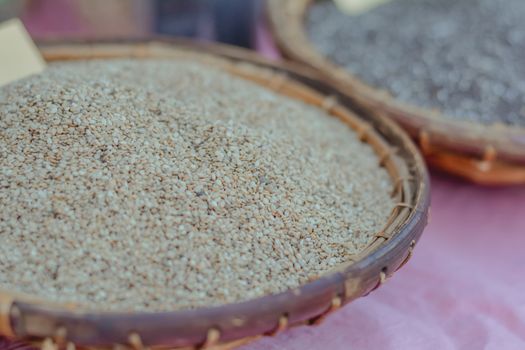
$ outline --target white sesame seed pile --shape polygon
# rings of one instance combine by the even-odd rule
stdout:
[[[399,100],[422,107],[441,110],[447,117],[487,124],[500,123],[525,126],[525,0],[394,0],[361,15],[348,16],[340,12],[331,1],[318,2],[312,7],[307,20],[307,28],[312,41],[318,50],[371,85],[388,91]]]
[[[125,310],[161,310],[184,309],[235,302],[297,287],[343,262],[366,247],[385,223],[393,207],[390,178],[369,146],[360,142],[353,131],[321,110],[273,93],[256,85],[198,63],[183,61],[156,61],[111,60],[52,64],[45,73],[0,88],[0,289],[29,293],[57,302],[78,302],[94,309]]]

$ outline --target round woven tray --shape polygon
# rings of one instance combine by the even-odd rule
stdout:
[[[453,120],[442,115],[439,112],[401,103],[393,98],[388,92],[371,87],[341,67],[332,62],[317,51],[309,39],[304,26],[304,20],[309,7],[315,0],[296,0],[290,1],[268,0],[268,12],[272,32],[277,43],[285,56],[316,69],[329,81],[338,85],[340,89],[350,96],[353,102],[364,110],[390,117],[402,125],[419,144],[430,165],[477,183],[492,185],[519,184],[525,183],[525,128],[500,124],[489,126],[471,122]]]
[[[368,115],[357,115],[347,108],[349,100],[332,87],[318,80],[306,70],[294,68],[286,64],[271,63],[250,52],[217,45],[202,45],[156,41],[154,42],[41,44],[41,49],[47,61],[123,57],[145,59],[153,57],[172,58],[186,58],[205,63],[261,85],[287,96],[321,107],[356,130],[363,141],[369,144],[379,156],[380,161],[390,175],[394,186],[392,196],[398,203],[382,230],[378,232],[369,247],[359,255],[349,257],[348,262],[318,279],[293,290],[240,303],[185,311],[147,312],[92,312],[78,305],[58,305],[8,291],[0,292],[0,335],[36,342],[50,349],[73,346],[104,348],[123,346],[139,349],[146,347],[165,348],[214,348],[227,349],[264,335],[272,335],[294,325],[319,323],[326,315],[358,297],[365,295],[380,285],[410,258],[414,247],[426,224],[429,201],[429,181],[424,162],[409,137],[394,124],[380,117]]]

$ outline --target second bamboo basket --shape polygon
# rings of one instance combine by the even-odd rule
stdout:
[[[317,50],[310,41],[303,24],[310,6],[317,0],[268,0],[268,12],[272,33],[279,47],[285,56],[318,70],[324,78],[337,85],[351,98],[355,105],[367,112],[389,117],[401,124],[419,144],[429,164],[444,171],[480,184],[494,185],[525,184],[525,128],[502,125],[492,125],[488,126],[470,122],[457,121],[444,117],[437,112],[402,103],[395,99],[386,92],[372,87],[363,82],[343,68],[330,61]]]

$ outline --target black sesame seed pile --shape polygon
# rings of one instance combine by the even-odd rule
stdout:
[[[500,123],[525,126],[525,0],[394,0],[361,15],[351,16],[344,14],[330,1],[318,2],[312,6],[307,19],[307,30],[312,41],[319,51],[363,80],[375,87],[384,89],[403,102],[440,111],[448,117],[487,124]]]

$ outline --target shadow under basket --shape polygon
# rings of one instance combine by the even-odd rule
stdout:
[[[321,108],[344,122],[357,132],[362,141],[370,145],[391,178],[393,186],[392,196],[397,204],[381,231],[377,233],[369,246],[359,255],[349,257],[347,262],[317,279],[292,290],[239,303],[191,310],[156,312],[94,312],[79,305],[59,305],[7,291],[0,292],[0,335],[40,345],[47,349],[83,347],[90,348],[202,348],[229,349],[261,336],[273,335],[294,325],[318,324],[325,316],[358,297],[363,296],[384,283],[386,279],[407,262],[426,224],[429,204],[429,179],[424,163],[416,147],[405,132],[384,118],[371,115],[357,115],[348,108],[349,100],[330,85],[318,80],[309,70],[284,63],[280,64],[272,63],[251,52],[225,46],[192,44],[184,41],[157,40],[146,42],[47,43],[39,45],[47,61],[127,57],[142,59],[154,58],[175,59],[183,58],[201,62],[256,83],[276,92]]]
[[[324,79],[336,85],[342,91],[350,97],[356,109],[388,117],[398,122],[420,145],[429,165],[441,170],[479,184],[488,185],[502,185],[525,184],[525,128],[501,124],[487,125],[472,122],[452,120],[435,111],[401,103],[384,90],[376,89],[362,81],[342,67],[334,63],[317,50],[309,39],[305,27],[305,18],[312,3],[320,0],[297,0],[291,1],[269,0],[267,10],[272,34],[283,54],[287,57],[317,70]]]

